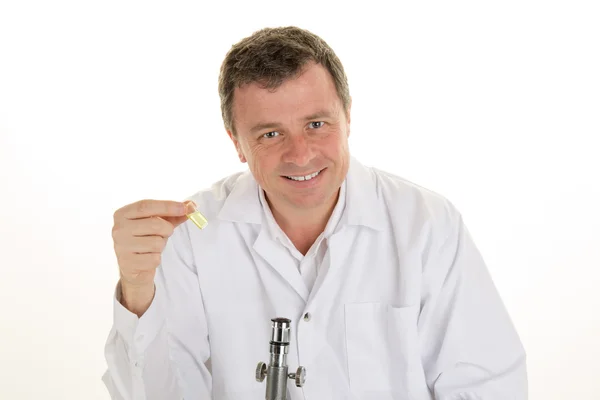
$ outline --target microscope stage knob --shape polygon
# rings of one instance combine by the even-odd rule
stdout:
[[[306,380],[306,371],[304,367],[300,366],[297,370],[295,376],[295,383],[297,387],[302,387],[304,384]]]
[[[267,374],[267,365],[263,362],[259,362],[256,369],[256,379],[258,382],[262,382],[265,378]]]

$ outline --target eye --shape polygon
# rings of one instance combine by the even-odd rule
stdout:
[[[271,132],[266,133],[262,136],[266,138],[272,138],[276,136],[277,135],[279,135],[279,132],[275,131],[273,131]]]
[[[324,124],[324,122],[322,121],[318,121],[316,122],[311,122],[311,127],[315,128],[319,128],[323,126]],[[322,124],[318,126],[313,125],[316,124]]]

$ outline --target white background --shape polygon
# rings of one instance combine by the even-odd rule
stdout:
[[[353,102],[351,153],[364,163],[390,171],[446,196],[459,207],[483,255],[527,349],[531,400],[600,398],[600,300],[598,295],[600,260],[600,144],[600,14],[594,1],[408,2],[391,5],[371,1],[356,5],[328,2],[223,2],[219,7],[202,2],[64,1],[1,1],[0,6],[0,350],[0,399],[109,399],[100,379],[105,367],[103,347],[112,322],[111,300],[118,275],[111,235],[113,211],[124,205],[143,198],[180,200],[228,174],[244,169],[223,129],[217,91],[218,69],[230,45],[264,26],[299,25],[323,37],[335,50],[347,70]]]

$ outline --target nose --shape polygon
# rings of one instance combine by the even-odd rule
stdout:
[[[284,157],[284,161],[289,163],[293,163],[299,166],[304,166],[310,163],[314,157],[314,153],[312,149],[308,138],[304,135],[290,135],[288,138],[288,143],[286,144],[286,148]]]

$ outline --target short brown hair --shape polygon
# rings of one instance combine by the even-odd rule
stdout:
[[[328,70],[332,77],[339,97],[346,113],[350,104],[350,94],[346,75],[341,62],[328,44],[318,36],[306,30],[294,26],[265,28],[255,32],[232,46],[228,52],[221,66],[218,87],[221,104],[221,110],[225,128],[237,136],[233,122],[233,100],[235,88],[253,82],[260,83],[264,89],[276,89],[286,80],[297,76],[305,65],[312,61],[322,65]]]

